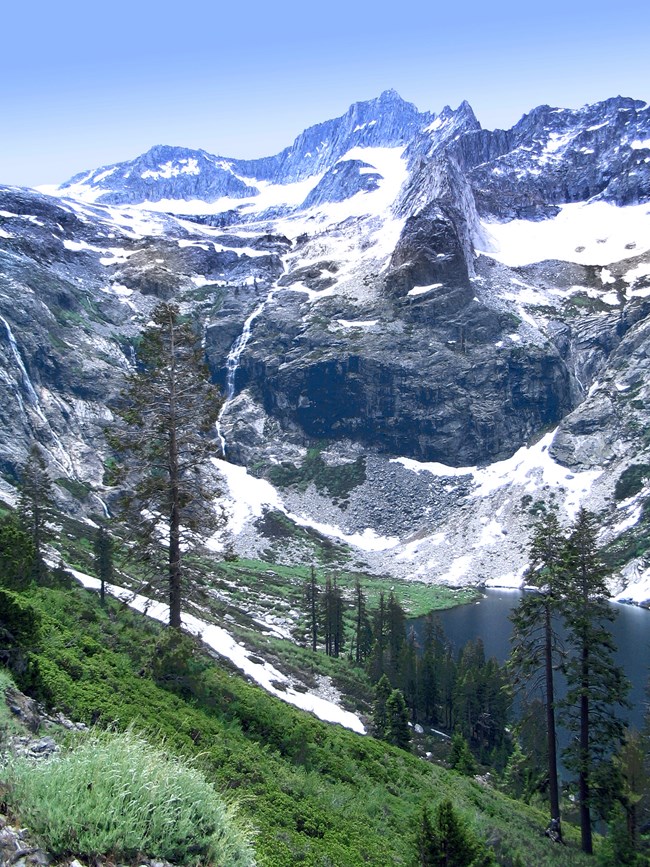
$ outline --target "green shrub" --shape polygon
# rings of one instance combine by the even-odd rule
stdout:
[[[646,464],[633,464],[622,472],[616,483],[614,494],[616,500],[621,501],[638,494],[643,488],[644,484],[650,477],[650,465]]]
[[[48,762],[32,763],[25,759],[15,761],[8,769],[8,801],[54,856],[76,854],[91,858],[105,853],[118,858],[133,858],[140,855],[167,859],[179,864],[212,864],[221,867],[246,867],[254,863],[252,851],[243,831],[237,824],[232,811],[200,772],[159,748],[155,748],[131,731],[123,733],[92,733],[77,748]]]

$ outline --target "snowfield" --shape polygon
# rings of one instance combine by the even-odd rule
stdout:
[[[481,252],[511,267],[521,266],[554,259],[586,265],[606,265],[623,259],[635,257],[650,250],[650,206],[646,204],[621,207],[604,202],[588,202],[562,205],[559,215],[543,221],[514,220],[502,223],[483,222],[483,227],[489,242]]]

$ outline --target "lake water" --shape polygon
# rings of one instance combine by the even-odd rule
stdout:
[[[481,638],[484,642],[486,657],[495,657],[501,663],[509,656],[512,625],[508,618],[510,611],[517,605],[521,595],[520,591],[489,590],[483,599],[476,603],[461,606],[436,613],[440,620],[448,640],[458,649],[471,639]],[[636,606],[611,603],[618,616],[610,626],[617,648],[617,661],[623,668],[632,685],[629,697],[632,706],[629,711],[622,711],[621,715],[633,726],[638,729],[642,726],[646,700],[646,688],[650,674],[650,611]],[[422,620],[413,621],[418,632]]]

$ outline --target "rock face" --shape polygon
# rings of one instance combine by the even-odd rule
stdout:
[[[650,202],[650,109],[645,103],[619,97],[577,110],[537,107],[510,130],[483,130],[468,103],[430,115],[388,91],[376,99],[353,105],[344,115],[308,129],[280,154],[248,162],[180,148],[155,147],[138,159],[78,175],[52,196],[0,187],[0,474],[9,487],[34,438],[44,446],[62,506],[92,516],[105,503],[106,424],[111,400],[134,363],[139,332],[159,299],[174,299],[195,323],[214,377],[230,395],[219,423],[229,457],[272,479],[277,464],[299,469],[308,449],[325,449],[333,466],[365,459],[370,471],[346,514],[342,504],[288,486],[297,512],[313,509],[353,536],[369,529],[402,539],[408,564],[410,537],[425,538],[430,516],[447,528],[446,554],[423,552],[425,567],[458,580],[463,568],[486,581],[507,562],[509,575],[519,575],[526,531],[522,503],[559,497],[569,512],[580,498],[617,527],[641,521],[642,502],[619,506],[613,497],[618,480],[631,466],[648,464],[647,362],[650,344],[650,227],[644,203]],[[472,490],[473,468],[515,458],[538,461],[532,478],[523,471],[481,497]],[[423,508],[403,508],[400,519],[371,506],[373,498],[406,504],[409,483]],[[417,467],[397,469],[389,462],[400,459],[445,465],[426,483]],[[197,198],[199,214],[179,218],[172,213]],[[132,206],[143,201],[163,203],[164,214]],[[472,540],[462,540],[454,530],[460,513]],[[511,531],[495,529],[496,512],[507,517]],[[463,484],[453,482],[459,468],[470,475]],[[552,444],[543,436],[557,427]]]

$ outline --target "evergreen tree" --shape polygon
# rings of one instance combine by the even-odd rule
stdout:
[[[374,611],[373,618],[373,626],[372,630],[373,642],[372,652],[369,663],[369,674],[372,681],[377,683],[386,672],[387,623],[387,611],[384,592],[380,590],[378,608]]]
[[[614,618],[614,612],[607,602],[609,595],[605,582],[607,571],[598,551],[595,519],[586,509],[580,509],[565,549],[565,583],[563,612],[567,628],[569,646],[573,652],[566,668],[568,690],[564,703],[568,728],[578,736],[565,751],[565,762],[568,768],[577,773],[582,849],[587,854],[593,853],[590,783],[596,767],[622,740],[624,727],[614,710],[615,705],[625,705],[629,685],[621,669],[613,660],[615,648],[611,634],[604,624]]]
[[[599,850],[597,861],[599,867],[639,867],[643,864],[649,864],[646,860],[641,860],[635,849],[629,830],[626,813],[620,802],[616,802],[610,814],[608,824],[608,832]]]
[[[382,675],[377,684],[375,690],[375,700],[373,706],[373,716],[372,731],[374,736],[379,739],[386,739],[389,731],[389,722],[387,704],[391,694],[392,690],[390,683],[386,675]]]
[[[466,738],[473,738],[475,734],[475,727],[482,711],[483,685],[481,670],[485,664],[485,656],[483,642],[478,638],[474,641],[470,640],[464,646],[460,654],[457,666],[455,684],[453,694],[453,726],[459,728]]]
[[[644,738],[637,731],[631,730],[626,733],[625,740],[618,753],[614,758],[614,763],[620,774],[622,783],[620,795],[620,799],[626,813],[628,833],[633,846],[636,850],[639,843],[639,830],[642,824],[646,824],[650,802],[650,763],[647,763],[644,754]]]
[[[9,514],[0,518],[0,586],[18,590],[26,588],[32,579],[36,571],[37,559],[32,537],[24,528],[14,514]]]
[[[169,625],[176,628],[181,626],[181,606],[189,569],[183,555],[203,535],[216,529],[217,515],[213,502],[217,491],[207,479],[207,461],[219,451],[214,428],[221,403],[220,392],[211,384],[200,341],[175,304],[161,303],[152,311],[150,324],[143,332],[138,351],[138,369],[128,375],[125,388],[114,411],[120,421],[106,433],[122,464],[120,475],[124,480],[126,490],[122,500],[122,517],[137,533],[138,550],[145,561],[164,572],[169,596]],[[161,547],[165,554],[165,564],[158,563]]]
[[[512,648],[509,665],[515,687],[527,695],[541,690],[545,710],[545,729],[550,817],[561,838],[559,787],[557,764],[557,749],[555,707],[555,671],[562,662],[561,644],[556,627],[557,617],[562,605],[562,576],[564,536],[555,511],[548,511],[535,524],[529,557],[530,564],[525,576],[526,583],[536,589],[523,594],[519,603],[510,616],[513,625]]]
[[[395,746],[408,750],[410,746],[411,738],[409,726],[409,712],[402,692],[398,689],[392,691],[386,702],[387,728],[386,740]]]
[[[100,602],[103,606],[105,602],[105,584],[111,583],[113,574],[113,547],[112,540],[105,528],[101,525],[96,533],[94,543],[94,557],[96,574],[100,581]]]
[[[423,811],[416,840],[419,867],[487,867],[496,863],[484,844],[480,843],[455,811],[451,800],[445,799],[437,806],[432,820],[426,807]]]
[[[418,719],[418,689],[417,666],[417,650],[415,633],[412,629],[407,640],[402,645],[398,662],[398,686],[403,694],[413,722]]]
[[[445,728],[450,729],[453,727],[454,712],[454,696],[456,687],[457,673],[457,666],[451,648],[447,646],[440,668],[440,689],[443,711],[443,724]]]
[[[439,683],[442,673],[444,653],[444,647],[440,631],[436,626],[433,615],[429,614],[426,619],[424,624],[422,653],[417,665],[417,677],[418,705],[422,720],[433,725],[438,722],[438,705],[440,701],[440,688]]]
[[[338,657],[344,646],[344,603],[342,593],[338,586],[335,578],[327,577],[326,586],[322,598],[322,616],[324,628],[325,650],[328,656]]]
[[[312,564],[310,571],[310,578],[307,580],[305,588],[305,596],[308,612],[310,641],[312,650],[317,652],[318,632],[318,623],[319,601],[320,591],[316,581],[316,575],[315,568]]]
[[[387,605],[386,616],[386,623],[388,643],[388,664],[387,669],[391,683],[396,687],[400,681],[400,674],[399,667],[402,649],[406,639],[406,614],[392,591],[391,591]]]
[[[450,767],[460,773],[467,776],[473,776],[476,772],[476,762],[467,741],[461,732],[457,730],[454,733],[451,740],[451,749],[448,761]]]
[[[357,664],[361,664],[368,656],[372,648],[372,629],[366,606],[366,599],[361,586],[358,576],[355,583],[355,617],[354,650],[354,659]]]
[[[54,521],[54,500],[51,482],[39,446],[33,443],[26,461],[21,468],[19,484],[19,493],[17,512],[24,527],[31,537],[36,556],[34,577],[41,579],[47,574],[47,568],[44,561],[44,551],[46,543],[52,538],[52,528]]]

